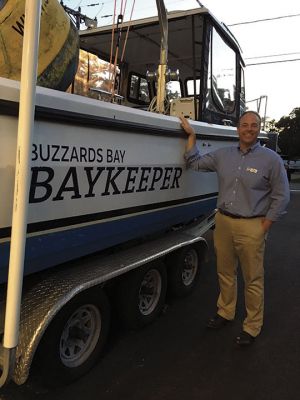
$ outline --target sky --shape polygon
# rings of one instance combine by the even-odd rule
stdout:
[[[267,100],[267,118],[278,120],[283,116],[289,115],[295,107],[300,107],[300,7],[300,2],[293,0],[253,0],[249,1],[237,0],[204,0],[200,2],[211,11],[218,20],[227,24],[241,46],[246,64],[256,64],[266,62],[269,64],[255,65],[248,65],[245,70],[247,108],[257,110],[257,101],[250,101],[262,97]],[[97,16],[98,26],[111,24],[114,4],[114,0],[64,0],[64,4],[77,10],[80,6],[82,13],[92,18]],[[135,0],[133,19],[157,15],[155,0]],[[197,0],[165,0],[165,5],[168,11],[177,10],[182,10],[199,7]],[[124,18],[128,20],[134,0],[127,0],[127,12]],[[267,21],[245,24],[240,23],[257,20],[277,18],[278,17],[286,17]],[[117,0],[117,13],[120,8],[122,0]],[[272,63],[275,61],[294,60],[299,59],[295,61]],[[264,100],[262,100],[261,107],[262,115],[264,110]],[[292,17],[288,17],[295,14],[299,15]]]

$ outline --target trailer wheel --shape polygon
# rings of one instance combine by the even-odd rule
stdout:
[[[189,246],[181,249],[173,253],[167,258],[168,274],[168,289],[173,296],[178,297],[182,297],[186,296],[192,292],[196,284],[200,274],[200,256],[199,249],[194,246]]]
[[[149,324],[155,320],[162,310],[165,300],[167,285],[167,276],[165,267],[163,263],[159,261],[155,261],[133,271],[120,282],[117,295],[117,308],[121,319],[128,328],[138,328]]]
[[[37,356],[37,365],[40,370],[45,382],[51,385],[58,383],[69,383],[85,374],[96,362],[105,344],[108,333],[110,321],[110,309],[108,301],[102,290],[98,289],[91,289],[81,293],[74,298],[61,309],[46,331],[39,346]]]

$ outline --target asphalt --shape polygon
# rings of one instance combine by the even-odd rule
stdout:
[[[210,246],[209,262],[204,265],[198,286],[191,296],[177,300],[169,300],[162,315],[151,325],[139,331],[128,331],[115,324],[107,349],[101,361],[89,374],[71,385],[52,389],[45,388],[35,375],[22,388],[11,384],[0,392],[0,400],[88,400],[92,399],[111,400],[217,400],[221,399],[240,400],[294,400],[299,398],[300,388],[300,231],[300,175],[294,175],[291,184],[291,201],[287,215],[273,226],[268,238],[265,262],[265,324],[261,334],[250,348],[240,349],[234,343],[235,336],[239,333],[244,315],[243,290],[242,283],[239,287],[239,299],[235,323],[217,332],[206,330],[204,321],[215,312],[215,306],[218,290],[211,233],[207,236]]]

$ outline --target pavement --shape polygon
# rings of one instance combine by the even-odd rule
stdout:
[[[103,358],[86,376],[69,386],[46,389],[35,375],[21,388],[12,384],[0,392],[0,400],[142,400],[254,400],[294,400],[299,397],[300,389],[300,274],[299,270],[300,250],[300,176],[295,174],[292,178],[291,187],[291,201],[287,215],[273,226],[268,238],[265,262],[265,323],[261,334],[250,348],[242,349],[235,346],[234,339],[239,332],[244,315],[243,286],[239,275],[239,298],[236,319],[234,323],[217,332],[205,329],[205,321],[214,314],[218,290],[211,231],[207,236],[210,246],[209,262],[204,265],[198,286],[191,296],[177,300],[169,300],[162,315],[151,325],[139,331],[128,331],[116,324],[113,328],[109,344]]]
[[[300,190],[300,172],[297,172],[292,174],[291,179],[290,186],[291,190]]]

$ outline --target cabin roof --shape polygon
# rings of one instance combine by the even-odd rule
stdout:
[[[192,70],[188,71],[191,65],[190,61],[192,57],[192,27],[190,22],[184,17],[202,15],[207,15],[213,20],[215,25],[221,30],[232,47],[240,52],[239,45],[227,27],[216,19],[206,7],[180,11],[172,11],[167,14],[169,25],[168,66],[179,68],[181,71],[185,70],[185,75],[192,74]],[[160,53],[160,42],[161,40],[158,16],[155,16],[124,23],[122,29],[122,37],[119,56],[122,51],[123,43],[126,33],[127,27],[130,26],[124,61],[130,62],[130,64],[135,64],[135,71],[139,71],[138,63],[145,68],[145,65],[151,69],[158,64]],[[110,57],[112,25],[101,27],[80,31],[80,36],[81,48],[96,54],[101,58],[108,61]],[[198,18],[195,21],[196,30],[201,28],[202,19]],[[196,39],[201,41],[202,37]],[[138,50],[138,59],[137,56],[137,48]]]

